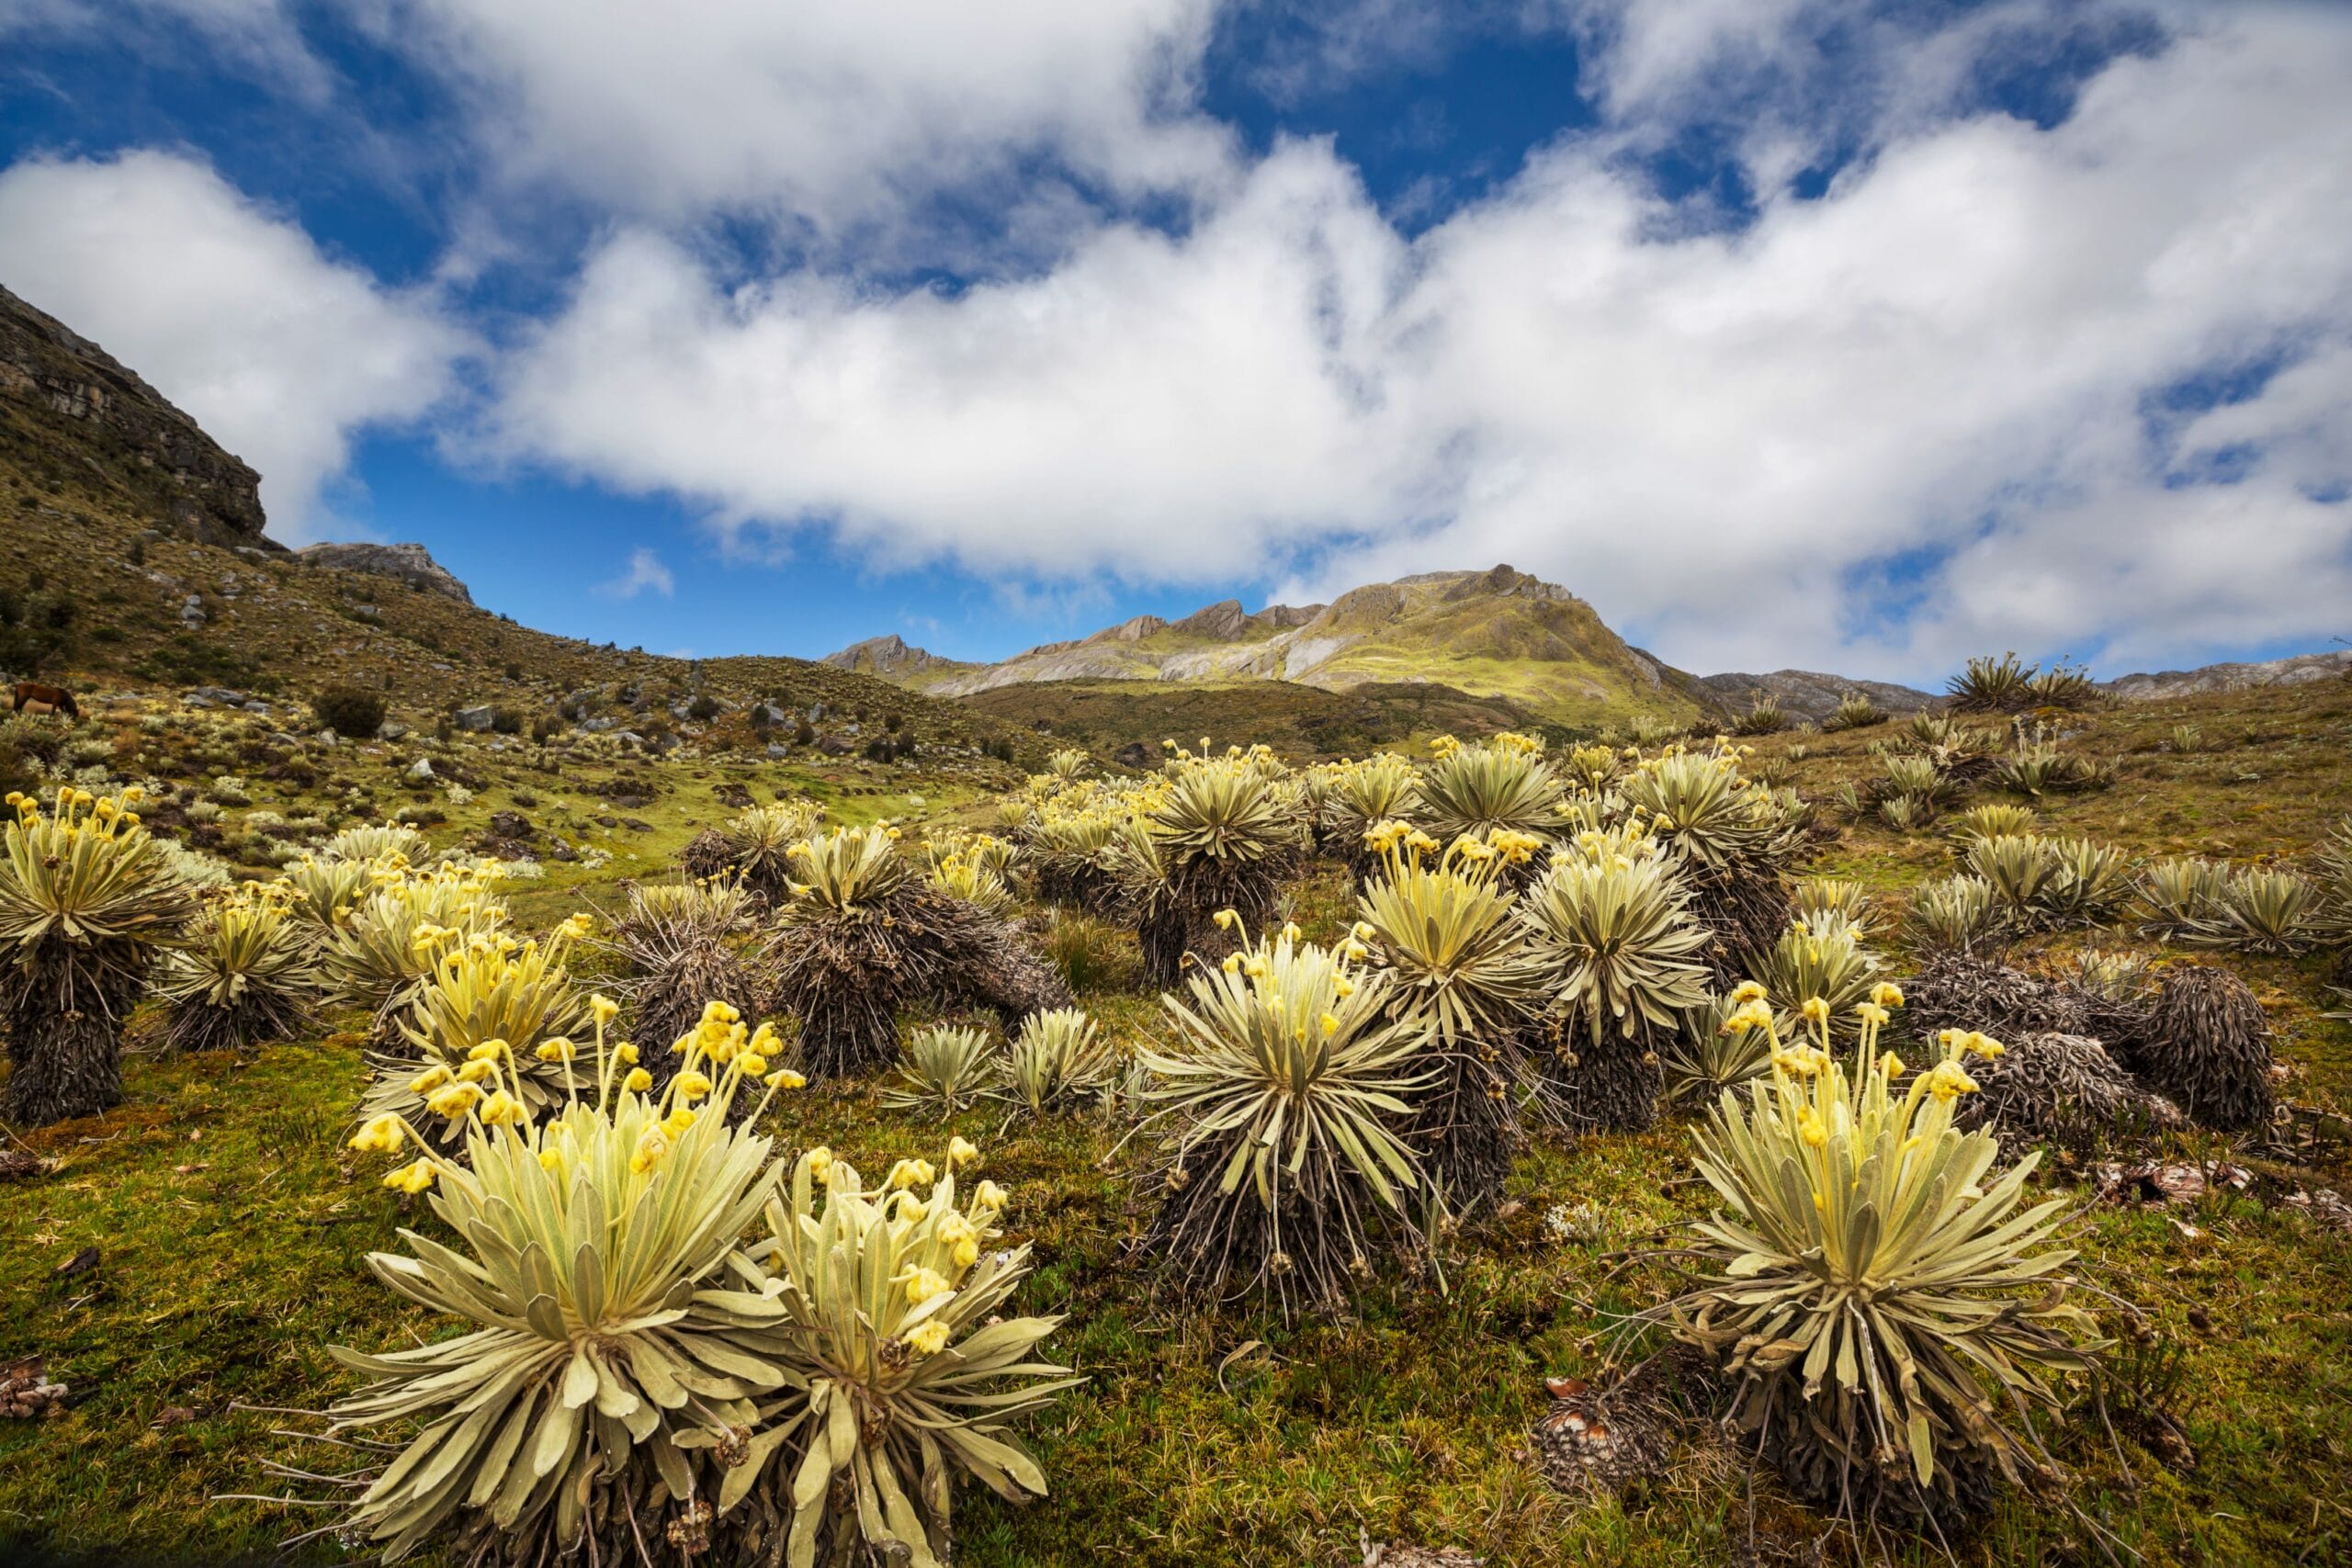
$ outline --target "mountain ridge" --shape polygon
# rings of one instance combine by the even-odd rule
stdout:
[[[1080,638],[1042,644],[1002,660],[978,664],[942,659],[894,637],[868,639],[831,656],[936,696],[967,698],[1009,685],[1069,681],[1197,682],[1285,682],[1340,693],[1369,685],[1433,683],[1479,697],[1508,699],[1539,716],[1568,723],[1607,723],[1641,711],[1694,721],[1721,705],[1699,681],[1623,641],[1584,601],[1565,588],[1500,564],[1487,570],[1426,573],[1352,589],[1326,604],[1271,605],[1251,614],[1238,599],[1220,600],[1175,621],[1143,614]],[[873,660],[877,645],[891,649],[888,669]]]

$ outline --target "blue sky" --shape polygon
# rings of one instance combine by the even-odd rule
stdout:
[[[1833,0],[871,0],[860,6],[707,0],[656,9],[616,0],[0,0],[0,281],[107,344],[259,468],[278,537],[419,539],[492,607],[547,629],[663,650],[815,654],[883,630],[970,659],[1222,598],[1306,600],[1403,572],[1511,563],[1570,585],[1633,639],[1692,670],[1803,666],[1926,681],[1985,649],[2089,659],[2105,672],[2317,648],[2352,625],[2352,14],[2328,6]]]

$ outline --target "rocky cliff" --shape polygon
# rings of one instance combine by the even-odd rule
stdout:
[[[908,645],[901,637],[893,634],[863,640],[823,657],[820,662],[832,667],[893,679],[938,671],[956,671],[973,668],[967,663],[935,655],[923,649]]]
[[[470,606],[473,602],[464,583],[433,559],[422,544],[405,543],[385,545],[359,542],[341,542],[314,544],[296,553],[303,563],[310,566],[393,578],[422,591],[436,593]]]
[[[97,345],[0,287],[0,438],[23,468],[38,472],[70,453],[82,470],[74,477],[85,484],[92,471],[159,527],[198,543],[279,549],[266,537],[256,470],[220,447],[184,412]]]

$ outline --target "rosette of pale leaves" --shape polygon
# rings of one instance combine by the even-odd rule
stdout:
[[[1750,964],[1750,977],[1761,987],[1783,1033],[1800,1030],[1800,1010],[1808,1000],[1820,999],[1829,1009],[1829,1027],[1839,1039],[1850,1037],[1860,1026],[1852,1009],[1867,998],[1880,972],[1879,960],[1863,947],[1854,928],[1832,916],[1818,915],[1792,926]]]
[[[1330,773],[1323,804],[1323,818],[1334,842],[1351,852],[1368,830],[1385,821],[1413,817],[1418,806],[1419,773],[1408,759],[1391,753],[1385,753],[1339,765]]]
[[[1913,895],[1905,912],[1905,927],[1916,944],[1927,949],[1967,953],[1981,944],[1997,942],[2011,930],[2011,920],[1995,887],[1982,876],[1961,874],[1924,885]]]
[[[167,953],[152,992],[168,1009],[167,1046],[175,1051],[243,1047],[262,1039],[288,1038],[301,1026],[318,992],[319,977],[308,934],[292,912],[300,906],[288,887],[261,888],[250,884],[213,900],[184,932],[182,942]]]
[[[1515,899],[1496,875],[1503,860],[1491,852],[1470,852],[1458,843],[1435,861],[1392,849],[1359,899],[1359,910],[1374,962],[1388,977],[1391,1011],[1423,1023],[1448,1050],[1499,1040],[1514,1032],[1544,1004],[1546,969],[1514,918]]]
[[[284,876],[297,897],[292,908],[313,927],[313,934],[321,936],[344,925],[375,885],[379,873],[395,869],[402,863],[351,858],[330,858],[306,854],[284,868]]]
[[[535,940],[519,943],[499,932],[461,942],[445,939],[422,987],[397,1024],[407,1055],[368,1055],[372,1076],[360,1112],[362,1119],[411,1110],[424,1093],[414,1087],[419,1076],[437,1068],[461,1075],[476,1049],[499,1041],[514,1058],[513,1091],[535,1116],[567,1099],[571,1072],[560,1046],[587,1022],[588,1005],[561,963],[566,939],[561,932],[544,943]],[[459,1141],[462,1123],[448,1127],[447,1141]],[[556,1053],[550,1060],[540,1058],[542,1045]]]
[[[432,965],[437,947],[417,942],[418,932],[427,928],[447,931],[462,941],[500,931],[507,923],[507,909],[481,875],[447,865],[428,874],[390,870],[379,872],[376,887],[361,899],[340,928],[328,932],[320,963],[332,998],[386,1015],[411,1001]]]
[[[979,858],[951,854],[934,864],[928,879],[933,886],[944,894],[969,904],[990,917],[1002,918],[1013,909],[1017,902],[1001,872]]]
[[[1903,1084],[1898,1062],[1877,1048],[1877,1010],[1863,1029],[1852,1075],[1817,1044],[1772,1052],[1770,1077],[1740,1094],[1725,1091],[1698,1135],[1697,1168],[1725,1206],[1694,1226],[1694,1249],[1712,1271],[1661,1312],[1679,1336],[1716,1358],[1737,1383],[1733,1416],[1805,1495],[1851,1511],[1934,1512],[1948,1503],[1981,1503],[1995,1475],[2015,1479],[2044,1461],[2026,1414],[2062,1412],[2058,1379],[2091,1368],[2098,1345],[2090,1314],[2066,1299],[2071,1251],[2049,1249],[2067,1201],[2031,1202],[2026,1187],[2038,1156],[2002,1168],[1995,1136],[1954,1128],[1953,1100],[1974,1088],[1961,1062],[1964,1048],[2000,1049],[1981,1036],[1955,1036],[1933,1068]],[[1747,1012],[1750,1027],[1771,1029],[1769,1007]]]
[[[536,1562],[598,1541],[609,1560],[660,1530],[662,1513],[716,1489],[720,1505],[731,1504],[757,1476],[752,1435],[765,1398],[801,1388],[795,1325],[781,1296],[736,1249],[779,1185],[767,1141],[729,1122],[722,1101],[679,1127],[674,1108],[614,1087],[610,1070],[592,1068],[600,1091],[536,1122],[467,1123],[468,1166],[431,1159],[432,1207],[454,1240],[401,1230],[408,1252],[371,1254],[371,1270],[400,1295],[469,1325],[456,1337],[373,1355],[337,1348],[336,1359],[375,1381],[331,1409],[337,1431],[411,1422],[422,1429],[369,1483],[343,1526],[397,1559],[439,1533],[454,1537],[458,1551]],[[770,1452],[789,1432],[761,1433]],[[724,1455],[714,1481],[703,1455]]]
[[[853,920],[879,918],[890,897],[915,881],[914,868],[900,855],[890,830],[848,827],[790,845],[791,892],[797,911],[809,918],[835,918]]]
[[[318,852],[320,860],[379,863],[395,856],[404,864],[421,864],[432,854],[429,840],[421,830],[404,824],[356,825],[335,833]]]
[[[1148,812],[1147,820],[1180,886],[1204,863],[1235,869],[1266,863],[1296,845],[1295,819],[1263,769],[1248,758],[1193,759],[1172,768],[1165,798]]]
[[[1003,1065],[1004,1089],[1017,1106],[1035,1113],[1099,1098],[1107,1090],[1116,1058],[1095,1021],[1079,1008],[1039,1010],[1025,1020],[1011,1042]]]
[[[762,1479],[789,1495],[791,1520],[783,1560],[791,1568],[890,1553],[918,1568],[941,1568],[949,1554],[954,1489],[961,1477],[976,1480],[1010,1501],[1046,1493],[1044,1472],[1007,1432],[1007,1422],[1083,1381],[1035,1355],[1060,1317],[1003,1317],[1001,1311],[1027,1269],[1028,1248],[986,1251],[1002,1200],[989,1182],[961,1209],[952,1171],[933,1181],[925,1162],[901,1162],[880,1192],[864,1192],[856,1171],[820,1148],[801,1156],[783,1200],[768,1205],[766,1239],[753,1251],[785,1286],[777,1298],[792,1328],[793,1397],[775,1417],[778,1427],[797,1428],[802,1441]]]
[[[1676,858],[1709,869],[1781,862],[1793,851],[1795,840],[1772,805],[1740,774],[1736,756],[1728,751],[1702,752],[1676,750],[1647,760],[1619,781],[1618,791],[1646,816],[1648,828]]]
[[[2264,955],[2293,956],[2308,950],[2325,930],[2324,908],[2319,888],[2291,871],[2267,867],[2246,867],[2228,872],[2211,894],[2211,902],[2194,918],[2182,920],[2166,934],[2178,945],[2206,949],[2230,949]]]
[[[1611,1037],[1632,1039],[1678,1028],[1683,1011],[1703,1004],[1709,975],[1697,957],[1708,944],[1708,932],[1690,917],[1686,897],[1670,865],[1656,856],[1561,854],[1521,899],[1521,919],[1534,954],[1544,967],[1552,1008],[1562,1015],[1562,1024],[1597,1044]]]
[[[748,807],[719,831],[725,865],[744,886],[774,901],[779,901],[793,879],[797,847],[815,832],[822,809],[809,802],[778,802]]]
[[[1419,787],[1419,806],[1414,818],[1442,843],[1450,844],[1463,836],[1481,840],[1498,830],[1546,838],[1557,830],[1564,787],[1536,746],[1521,738],[1505,735],[1479,744],[1448,748],[1422,772]]]
[[[0,1023],[5,1023],[13,1065],[6,1101],[11,1119],[35,1126],[105,1110],[120,1100],[119,1055],[122,1026],[137,998],[153,952],[171,943],[196,908],[195,894],[128,807],[139,801],[136,788],[117,801],[61,785],[56,810],[44,815],[27,796],[10,795],[17,818],[6,826],[5,857],[0,857]]]
[[[884,1094],[884,1103],[895,1109],[934,1111],[943,1120],[978,1101],[990,1090],[999,1070],[999,1055],[995,1042],[986,1030],[968,1026],[935,1025],[918,1030],[909,1040],[897,1077]]]
[[[1419,1158],[1396,1134],[1432,1074],[1421,1065],[1430,1026],[1394,1021],[1386,1010],[1388,978],[1286,931],[1245,946],[1218,967],[1190,977],[1188,1000],[1161,998],[1177,1039],[1167,1051],[1144,1050],[1137,1058],[1155,1077],[1147,1095],[1167,1162],[1151,1245],[1183,1285],[1220,1293],[1238,1274],[1243,1286],[1272,1283],[1287,1308],[1295,1291],[1319,1301],[1340,1294],[1344,1280],[1369,1276],[1370,1229],[1377,1212],[1402,1213],[1406,1195],[1419,1187]]]

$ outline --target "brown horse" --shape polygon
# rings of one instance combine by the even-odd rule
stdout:
[[[61,712],[74,721],[82,716],[72,693],[61,687],[30,682],[16,683],[13,692],[12,711],[37,716]]]

